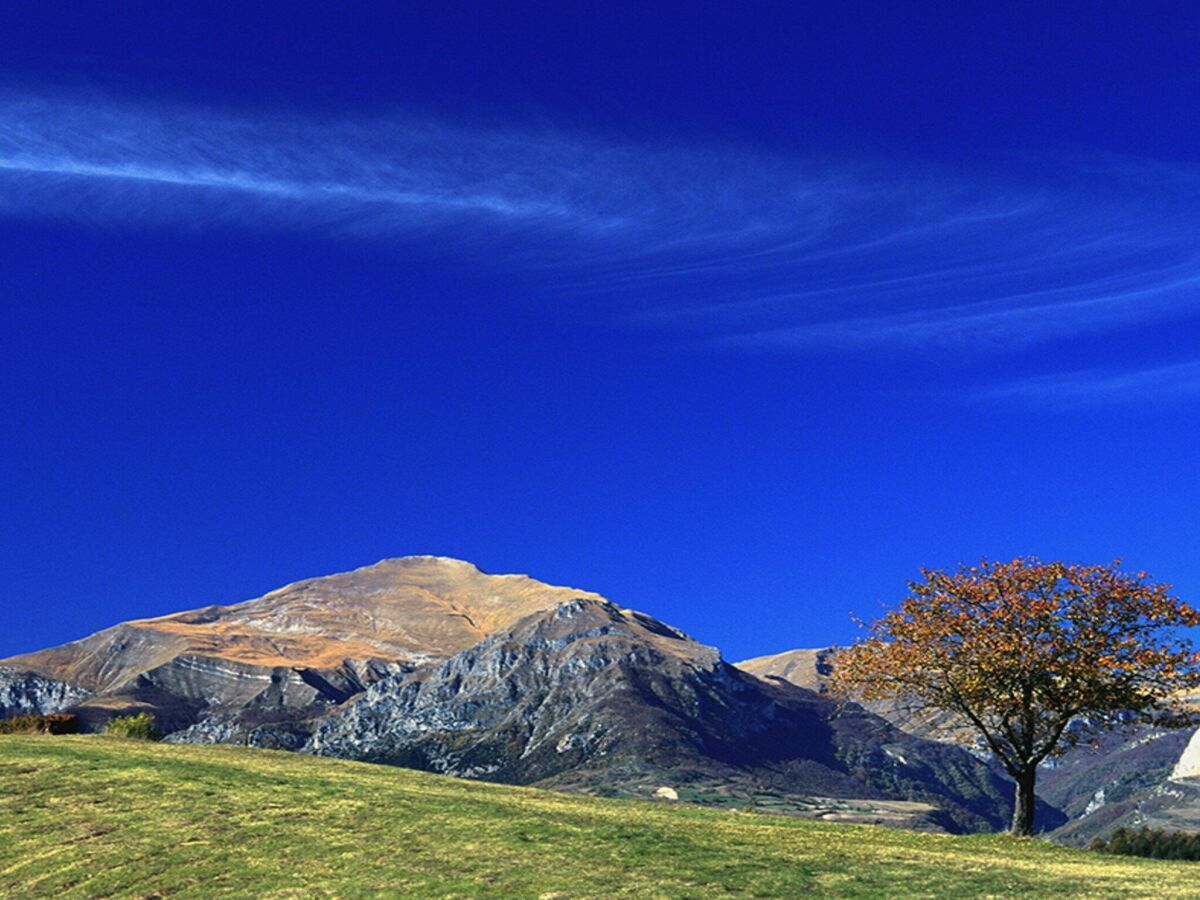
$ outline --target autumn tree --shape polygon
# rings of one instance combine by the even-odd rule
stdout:
[[[1179,727],[1190,721],[1180,693],[1200,685],[1200,666],[1185,630],[1200,623],[1200,614],[1171,594],[1169,585],[1151,582],[1145,573],[1126,573],[1114,565],[1086,566],[1026,558],[1005,562],[987,561],[951,572],[923,569],[899,607],[874,623],[864,639],[834,656],[832,686],[836,692],[864,701],[887,700],[939,714],[939,727],[980,739],[1017,783],[1011,833],[1028,836],[1033,830],[1037,766],[1104,729],[1139,721]]]

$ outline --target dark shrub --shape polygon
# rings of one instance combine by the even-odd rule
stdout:
[[[133,715],[119,716],[109,720],[105,727],[105,734],[134,739],[149,740],[159,740],[159,735],[155,727],[155,718],[149,713],[144,712]]]
[[[1107,853],[1173,860],[1200,861],[1200,836],[1181,832],[1174,832],[1144,827],[1136,830],[1124,827],[1115,830],[1107,839],[1097,838],[1089,845],[1089,849]]]
[[[28,714],[23,714],[0,720],[0,734],[74,734],[79,732],[80,728],[78,719],[75,715],[63,713],[57,713],[44,716]]]
[[[41,724],[41,717],[30,715],[19,715],[0,720],[0,733],[7,734],[38,733],[42,731]]]
[[[50,734],[77,734],[80,730],[80,724],[78,719],[74,714],[57,713],[44,716],[45,731]]]

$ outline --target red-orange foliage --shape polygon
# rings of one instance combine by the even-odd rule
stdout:
[[[1120,572],[1119,561],[1110,566],[1087,566],[1025,558],[1003,563],[987,561],[952,572],[922,569],[922,581],[913,582],[899,608],[875,622],[867,639],[835,655],[833,689],[864,700],[890,699],[951,713],[981,738],[1019,784],[1012,831],[1026,835],[1032,831],[1035,771],[1045,758],[1060,754],[1094,729],[1112,726],[1118,717],[1178,726],[1188,721],[1179,693],[1200,686],[1200,661],[1182,629],[1200,624],[1200,613],[1170,594],[1170,586],[1151,582],[1145,573]]]

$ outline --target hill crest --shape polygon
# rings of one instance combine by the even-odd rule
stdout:
[[[140,674],[183,656],[198,656],[265,668],[292,667],[333,670],[347,661],[383,660],[413,666],[450,656],[526,616],[577,598],[604,599],[594,592],[545,584],[526,575],[489,575],[467,561],[435,556],[408,556],[385,559],[347,572],[296,581],[252,599],[228,605],[211,605],[161,616],[128,621],[67,644],[2,660],[1,664],[99,692],[116,690]]]

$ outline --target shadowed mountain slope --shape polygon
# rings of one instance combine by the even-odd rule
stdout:
[[[958,831],[1002,827],[1008,814],[1011,785],[964,751],[911,737],[856,706],[841,708],[811,692],[786,684],[769,685],[722,662],[718,652],[645,615],[621,609],[605,601],[578,600],[527,618],[440,664],[383,678],[358,698],[320,722],[305,749],[318,754],[389,763],[490,780],[620,794],[649,795],[657,784],[686,789],[693,797],[773,792],[799,810],[815,796],[929,803],[924,825]]]
[[[1070,819],[1051,834],[1056,841],[1080,846],[1121,826],[1139,827],[1144,825],[1171,830],[1200,831],[1200,741],[1191,730],[1164,730],[1147,726],[1133,726],[1104,733],[1040,767],[1038,779],[1038,797]],[[832,648],[794,650],[740,662],[737,667],[772,682],[784,682],[818,690],[826,686],[831,669]],[[864,706],[913,736],[945,740],[960,733],[946,727],[949,715],[910,710],[887,702],[872,702]],[[1190,737],[1192,758],[1189,777],[1175,777]],[[980,745],[975,745],[981,759],[989,757]]]

